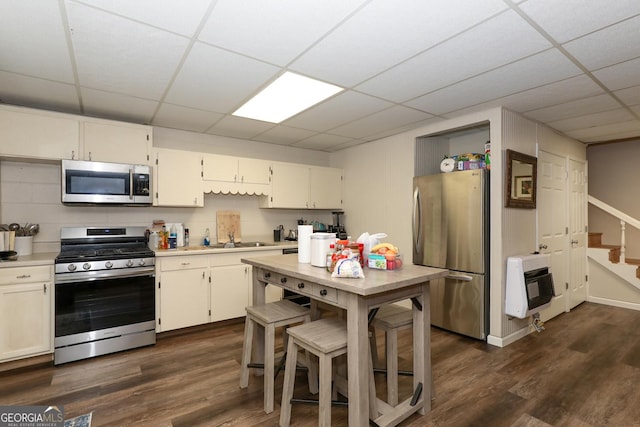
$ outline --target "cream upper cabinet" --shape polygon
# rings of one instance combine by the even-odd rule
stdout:
[[[287,163],[274,163],[272,167],[273,171],[271,195],[261,200],[261,207],[276,208],[317,209],[338,209],[342,207],[342,169]]]
[[[84,121],[82,126],[83,132],[83,159],[96,161],[138,164],[149,165],[152,145],[152,126],[106,121]]]
[[[0,105],[0,155],[24,158],[45,159],[53,159],[53,160],[78,158],[78,154],[80,142],[80,121],[74,116],[38,110]]]
[[[212,154],[203,154],[203,160],[202,175],[204,188],[204,192],[242,194],[268,194],[270,190],[271,174],[271,165],[269,161],[259,159],[243,158]]]
[[[273,170],[271,195],[266,197],[261,200],[261,207],[307,209],[309,200],[309,166],[290,163],[274,163],[272,166]]]
[[[153,168],[154,182],[154,206],[204,207],[204,197],[202,188],[201,165],[201,154],[196,152],[158,148],[154,150],[155,163]]]
[[[52,317],[53,291],[52,284],[53,266],[33,266],[0,269],[0,361],[12,360],[42,354],[51,353],[53,338]]]
[[[309,204],[312,209],[342,209],[342,169],[314,166],[310,168],[310,176],[309,180],[310,190]]]

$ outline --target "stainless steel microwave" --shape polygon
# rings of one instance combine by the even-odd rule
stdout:
[[[151,167],[146,165],[135,165],[90,161],[68,160],[62,160],[61,169],[62,180],[61,185],[62,203],[69,204],[77,203],[92,204],[115,204],[138,205],[152,205],[152,198]]]

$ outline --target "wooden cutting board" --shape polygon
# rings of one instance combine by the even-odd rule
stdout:
[[[233,233],[235,242],[241,242],[240,211],[228,211],[217,211],[217,239],[218,243],[225,243],[229,242],[229,233]]]

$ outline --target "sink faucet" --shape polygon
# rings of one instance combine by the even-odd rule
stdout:
[[[225,243],[224,246],[226,248],[231,248],[235,247],[234,233],[228,233],[229,241],[230,242]]]

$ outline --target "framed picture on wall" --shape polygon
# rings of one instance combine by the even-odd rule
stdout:
[[[516,198],[521,199],[527,200],[531,200],[533,195],[533,181],[532,176],[515,176],[514,178],[515,182]]]

